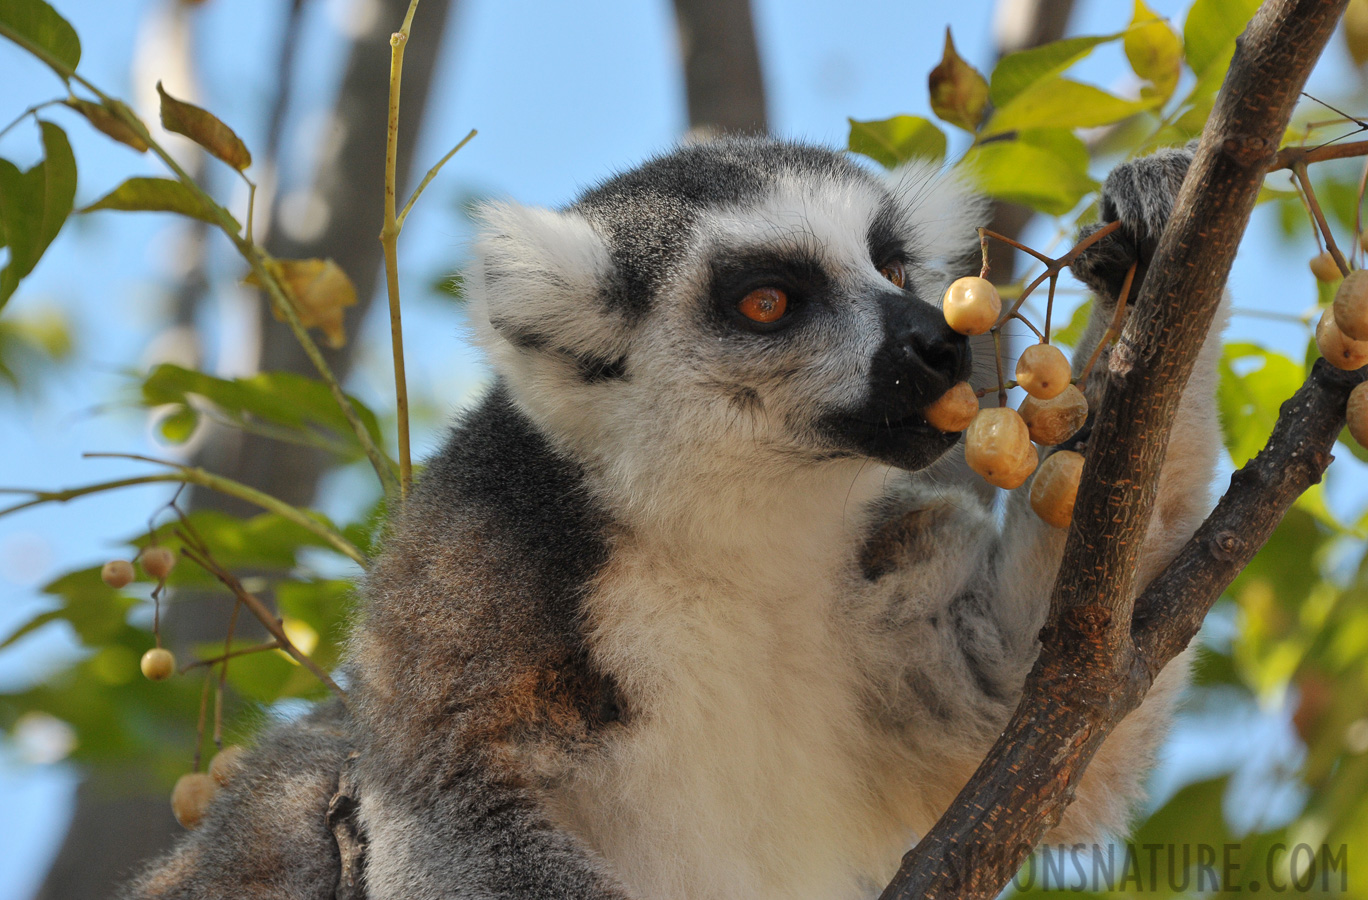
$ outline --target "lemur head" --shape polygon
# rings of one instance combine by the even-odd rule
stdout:
[[[520,405],[564,450],[611,468],[645,456],[707,458],[718,463],[819,465],[834,459],[872,459],[912,471],[929,465],[958,440],[927,425],[922,410],[970,370],[966,341],[946,327],[938,303],[951,265],[978,248],[973,229],[981,209],[970,193],[929,167],[911,168],[886,181],[831,150],[755,138],[687,146],[602,183],[562,211],[499,204],[487,206],[470,283],[476,333]]]

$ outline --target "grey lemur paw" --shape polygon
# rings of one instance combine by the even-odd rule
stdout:
[[[1119,294],[1129,267],[1138,261],[1137,280],[1154,253],[1196,149],[1195,140],[1184,147],[1162,149],[1150,155],[1116,166],[1104,183],[1100,205],[1100,223],[1080,230],[1080,240],[1093,233],[1105,224],[1120,220],[1121,229],[1084,251],[1071,267],[1074,275],[1090,287],[1105,301],[1114,302]]]

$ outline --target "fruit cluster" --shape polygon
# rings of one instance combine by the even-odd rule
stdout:
[[[166,579],[176,564],[176,555],[165,547],[153,546],[145,549],[138,558],[145,573],[158,582],[158,592],[164,585]],[[153,681],[161,681],[170,677],[176,670],[175,657],[171,651],[158,646],[147,651],[141,658],[140,667],[145,677]],[[101,578],[106,585],[115,589],[121,589],[137,579],[133,564],[127,560],[117,559],[108,562],[102,567]]]
[[[1058,528],[1068,527],[1084,460],[1074,451],[1056,451],[1041,464],[1032,442],[1045,446],[1056,446],[1073,436],[1085,424],[1089,410],[1084,395],[1073,382],[1072,368],[1062,352],[1043,340],[1022,352],[1015,369],[1016,383],[1029,395],[1017,410],[1002,406],[980,410],[976,393],[967,382],[958,383],[924,411],[928,422],[942,431],[965,431],[965,459],[970,468],[991,484],[1006,489],[1019,488],[1035,472],[1030,504],[1042,520]],[[1003,305],[994,284],[981,277],[971,276],[955,280],[944,293],[943,309],[947,325],[962,335],[986,334],[999,323]]]
[[[1324,311],[1316,327],[1316,342],[1321,353],[1329,363],[1343,370],[1358,370],[1368,363],[1368,269],[1351,271],[1344,277],[1336,291],[1333,304]],[[1352,437],[1362,446],[1368,446],[1368,383],[1357,385],[1350,395],[1346,412],[1347,424]]]
[[[991,484],[1006,489],[1018,488],[1035,472],[1030,494],[1031,506],[1042,520],[1059,529],[1069,526],[1083,466],[1083,456],[1070,450],[1055,451],[1040,464],[1033,443],[1053,447],[1071,438],[1087,422],[1088,401],[1074,382],[1069,362],[1057,348],[1048,344],[1048,330],[1039,343],[1026,348],[1017,362],[1015,383],[1029,394],[1016,411],[1003,405],[986,409],[978,408],[978,395],[966,381],[955,385],[923,411],[929,423],[944,432],[965,431],[965,459],[970,468]],[[1328,362],[1343,370],[1356,370],[1368,365],[1368,270],[1352,270],[1341,280],[1332,305],[1324,311],[1315,330],[1318,348]],[[943,310],[947,324],[962,335],[986,334],[1002,324],[1002,302],[995,287],[983,277],[965,277],[954,281],[944,293]],[[1348,430],[1358,443],[1368,447],[1368,382],[1351,391],[1346,412]],[[1332,254],[1325,252],[1311,262],[1312,272],[1322,281],[1333,281],[1341,272]],[[996,388],[1005,399],[1005,383]]]
[[[227,785],[243,768],[243,747],[230,745],[219,751],[214,757],[205,773],[194,772],[181,776],[174,786],[171,799],[173,813],[180,824],[187,829],[193,829],[199,824],[218,790]]]

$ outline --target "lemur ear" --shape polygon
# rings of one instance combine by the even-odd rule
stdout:
[[[904,221],[915,236],[917,254],[938,267],[955,270],[962,266],[967,247],[976,260],[978,253],[978,227],[987,225],[989,220],[988,200],[975,189],[968,176],[959,171],[945,171],[937,164],[918,159],[899,167],[887,175],[889,187],[897,198]],[[966,274],[956,270],[953,274]]]
[[[606,244],[587,219],[580,214],[504,203],[490,203],[476,213],[482,227],[469,280],[471,311],[481,337],[492,350],[499,341],[520,349],[565,354],[580,360],[618,359],[626,352],[627,324],[606,301],[615,270]]]

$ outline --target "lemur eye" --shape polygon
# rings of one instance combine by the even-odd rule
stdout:
[[[905,269],[902,262],[894,260],[887,263],[879,269],[880,274],[897,287],[903,289],[906,278]]]
[[[775,322],[784,315],[788,302],[786,293],[778,288],[764,287],[750,291],[738,304],[738,310],[749,319],[758,323],[767,324]]]

